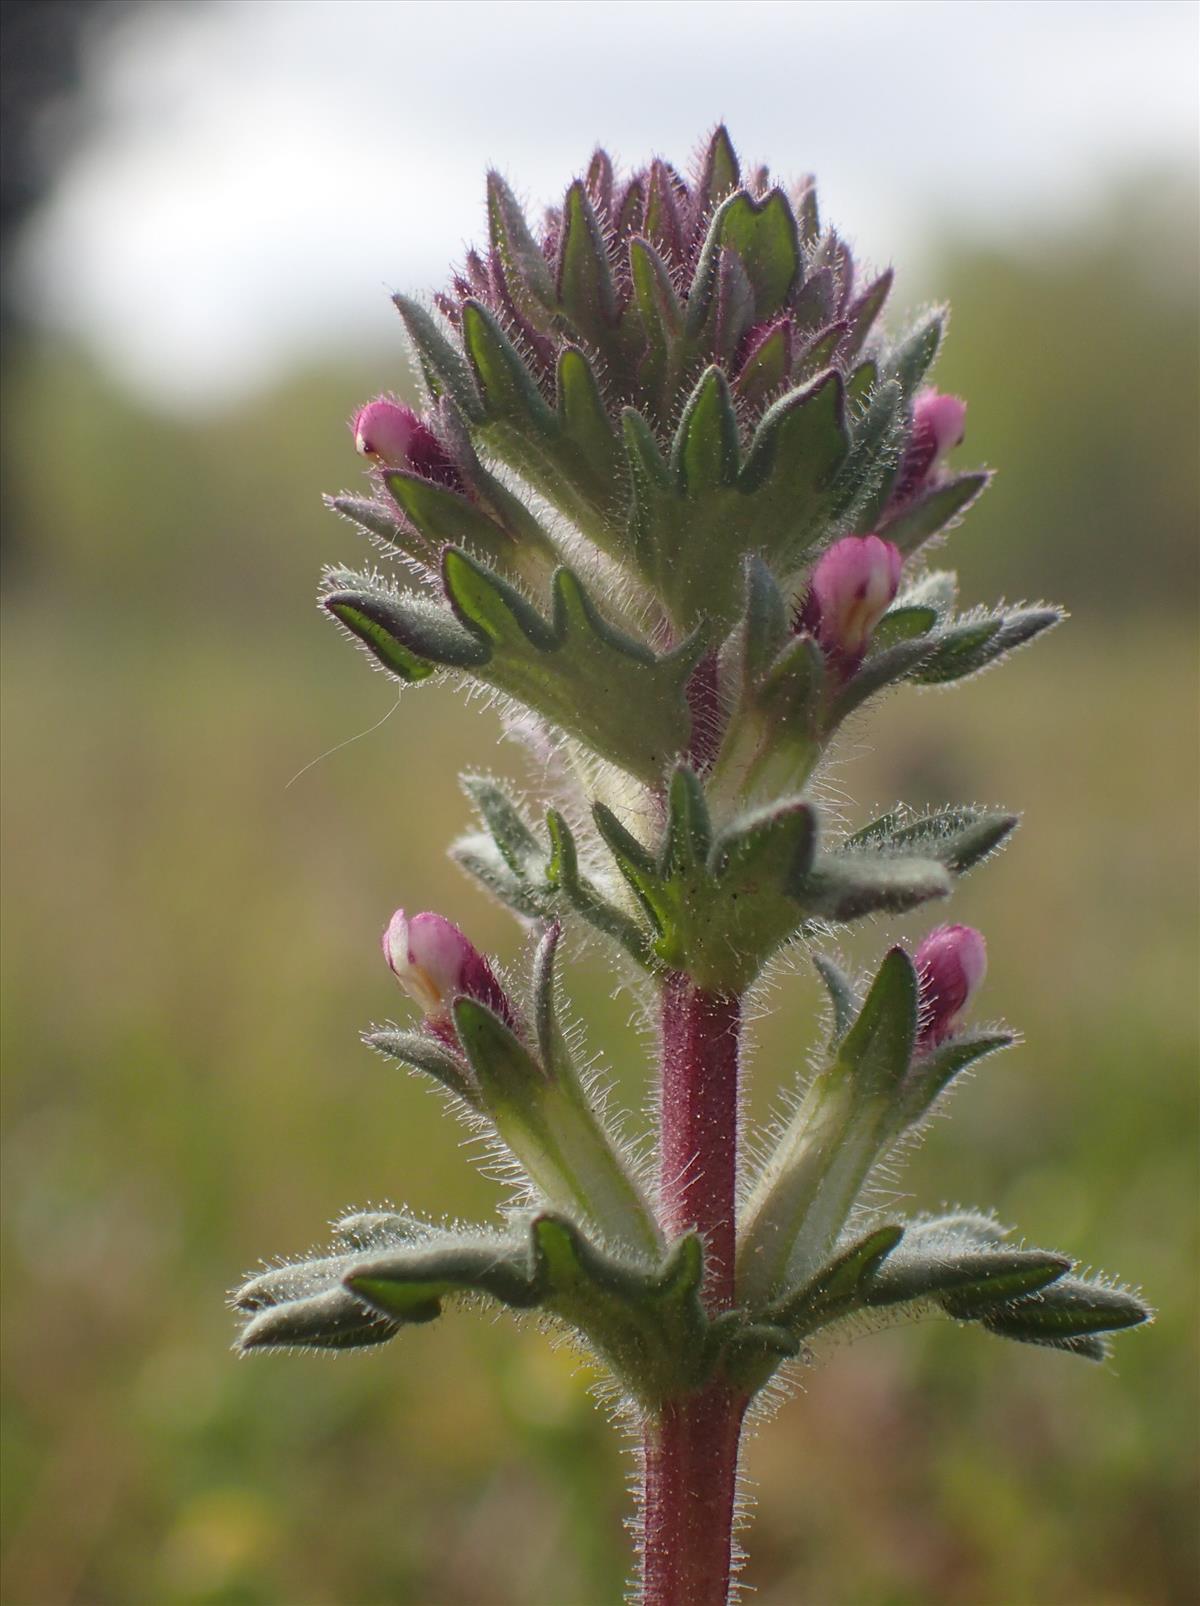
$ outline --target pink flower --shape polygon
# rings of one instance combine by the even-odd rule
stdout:
[[[456,998],[468,996],[486,1005],[510,1025],[514,1025],[513,1009],[488,963],[457,926],[437,913],[424,912],[408,918],[403,909],[396,911],[383,934],[383,950],[387,962],[401,984],[421,1008],[429,1025],[442,1037],[451,1032],[451,1008]]]
[[[828,655],[848,669],[855,668],[862,657],[871,634],[897,594],[903,559],[897,547],[875,535],[845,537],[834,544],[817,563],[812,576],[809,595],[801,617],[802,627],[813,631]]]
[[[948,452],[961,443],[965,434],[966,402],[955,396],[926,388],[918,392],[914,402],[912,430],[891,497],[891,508],[901,505],[937,482],[942,460]]]
[[[357,451],[378,465],[405,470],[456,487],[461,483],[458,473],[438,438],[413,409],[386,396],[380,396],[359,409],[350,422]]]
[[[982,982],[988,966],[984,936],[976,929],[961,924],[947,924],[932,931],[918,947],[914,960],[919,980],[921,1021],[917,1047],[926,1048],[934,1046],[957,1031],[961,1015]]]

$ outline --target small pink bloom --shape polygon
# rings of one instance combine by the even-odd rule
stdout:
[[[453,923],[432,911],[408,917],[402,909],[395,912],[383,935],[383,952],[390,967],[409,995],[417,1002],[433,1030],[449,1027],[453,1002],[457,997],[468,996],[484,1004],[513,1025],[512,1007],[485,958]]]
[[[931,435],[933,443],[935,460],[940,459],[963,442],[965,434],[966,404],[961,398],[926,387],[916,395],[914,406],[914,434]]]
[[[383,466],[406,470],[455,487],[460,483],[458,474],[437,437],[413,409],[382,395],[360,408],[351,421],[356,450],[372,462]]]
[[[826,653],[850,668],[858,665],[873,630],[896,597],[904,559],[896,546],[874,535],[845,537],[834,544],[820,559],[813,572],[808,600],[801,621],[804,627],[813,630]]]
[[[891,497],[891,507],[899,506],[937,482],[942,459],[965,438],[966,404],[961,398],[926,387],[918,393],[914,401],[912,430]]]
[[[976,929],[961,924],[947,924],[932,931],[918,947],[914,960],[919,980],[922,1022],[917,1046],[925,1048],[934,1046],[957,1031],[961,1015],[982,982],[988,966],[984,936]]]

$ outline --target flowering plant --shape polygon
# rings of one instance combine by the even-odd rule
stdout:
[[[421,1011],[415,1028],[371,1030],[367,1042],[439,1084],[456,1113],[505,1152],[521,1179],[497,1223],[468,1230],[389,1211],[355,1212],[336,1223],[329,1253],[253,1275],[237,1293],[243,1348],[347,1348],[385,1342],[459,1297],[536,1311],[569,1329],[613,1379],[642,1444],[638,1598],[648,1606],[715,1606],[730,1593],[738,1451],[747,1411],[820,1334],[931,1314],[1092,1359],[1149,1312],[1128,1290],[1075,1274],[1069,1256],[1017,1244],[987,1211],[902,1218],[872,1201],[871,1178],[924,1124],[964,1070],[1014,1041],[1008,1029],[967,1024],[987,963],[982,934],[953,923],[887,952],[873,974],[849,976],[828,951],[838,926],[936,901],[1010,836],[1014,815],[975,807],[897,808],[847,835],[822,816],[813,787],[847,717],[889,686],[956,682],[999,661],[1060,619],[1054,607],[955,610],[954,575],[927,566],[926,554],[987,486],[988,474],[947,465],[964,434],[965,404],[928,385],[945,319],[936,309],[891,340],[878,327],[892,273],[865,279],[840,236],[820,223],[812,181],[785,192],[762,169],[746,174],[719,127],[687,180],[662,160],[621,180],[602,150],[535,232],[500,176],[488,178],[489,237],[430,309],[396,296],[427,391],[421,414],[384,395],[359,409],[351,433],[368,466],[369,493],[331,498],[399,567],[325,574],[322,608],[401,683],[462,676],[498,696],[507,730],[530,750],[540,801],[536,814],[488,775],[463,778],[480,827],[452,850],[461,865],[515,913],[534,939],[527,984],[512,987],[442,914],[394,914],[384,934],[385,959]],[[563,936],[596,938],[656,1020],[661,1051],[652,1168],[579,1063],[561,1012],[556,957]],[[783,949],[809,951],[830,995],[827,1043],[789,1118],[751,1150],[739,1128],[745,998]]]

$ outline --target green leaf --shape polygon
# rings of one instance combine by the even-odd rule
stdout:
[[[600,894],[590,880],[580,873],[574,838],[564,818],[556,809],[547,812],[547,826],[551,842],[551,850],[546,869],[547,886],[562,896],[568,907],[586,919],[589,923],[622,946],[642,965],[651,964],[650,933]]]
[[[1141,1299],[1126,1290],[1074,1277],[1064,1277],[1042,1292],[986,1312],[981,1319],[984,1326],[996,1335],[1023,1342],[1077,1350],[1093,1358],[1102,1358],[1105,1351],[1085,1341],[1142,1324],[1151,1319],[1152,1311]]]
[[[845,321],[837,321],[815,335],[802,349],[796,359],[794,379],[805,380],[831,366],[847,334],[848,326]]]
[[[750,984],[773,952],[799,929],[807,911],[798,896],[812,858],[816,827],[810,806],[795,798],[736,818],[709,847],[710,825],[702,789],[695,774],[682,766],[672,780],[663,845],[657,854],[641,844],[603,803],[594,805],[594,819],[621,872],[654,927],[653,951],[665,966],[686,971],[698,985],[713,991],[740,991]]]
[[[321,1293],[265,1307],[248,1321],[239,1335],[237,1347],[243,1354],[256,1349],[299,1348],[333,1350],[364,1348],[391,1340],[400,1329],[396,1322],[368,1309],[349,1291],[336,1286]],[[436,1312],[427,1306],[408,1317],[410,1321],[428,1320]]]
[[[491,312],[476,300],[469,300],[463,303],[462,320],[464,345],[482,396],[485,420],[500,420],[536,435],[548,435],[554,432],[555,416],[521,357]]]
[[[816,844],[816,819],[811,805],[799,799],[789,799],[743,814],[725,828],[713,844],[709,858],[710,872],[722,894],[731,922],[736,922],[740,911],[732,906],[740,904],[742,918],[748,922],[770,920],[769,895],[786,897],[790,907],[784,918],[789,932],[798,927],[804,912],[799,903],[806,886]]]
[[[627,185],[621,197],[614,228],[616,238],[626,238],[643,230],[646,210],[646,199],[645,186],[640,178],[634,177]]]
[[[838,1045],[838,1062],[851,1070],[857,1087],[869,1095],[891,1094],[903,1082],[912,1058],[917,1026],[918,980],[912,961],[903,949],[895,946],[886,956],[854,1023]]]
[[[829,518],[848,521],[856,529],[873,529],[887,504],[902,456],[907,426],[903,397],[899,385],[890,381],[875,387],[862,410],[852,421],[851,447],[829,491]]]
[[[1009,813],[962,806],[944,808],[921,814],[914,814],[898,809],[885,814],[850,836],[844,845],[848,849],[871,847],[891,852],[901,851],[914,852],[935,859],[956,875],[964,873],[990,855],[1008,838],[1019,822],[1019,817]]]
[[[507,862],[491,836],[483,833],[470,833],[457,840],[450,849],[450,856],[458,865],[478,880],[495,897],[507,907],[528,918],[539,918],[551,913],[551,903],[544,885],[533,882],[516,873]]]
[[[724,248],[719,255],[715,299],[705,334],[705,346],[709,354],[724,367],[731,365],[745,335],[755,321],[755,300],[753,287],[739,256],[732,249]]]
[[[352,1211],[333,1222],[331,1228],[335,1243],[349,1250],[381,1249],[394,1247],[434,1233],[428,1224],[404,1213],[387,1210]]]
[[[841,355],[844,363],[849,363],[861,349],[882,309],[892,286],[894,275],[890,267],[874,281],[851,305],[847,312],[848,327]]]
[[[819,1270],[806,1286],[767,1313],[771,1321],[791,1331],[798,1337],[805,1336],[861,1303],[864,1292],[904,1237],[904,1228],[898,1224],[888,1224],[874,1229],[852,1242]]]
[[[737,188],[740,181],[740,168],[737,156],[725,126],[719,124],[710,139],[696,192],[704,205],[714,207],[728,194]]]
[[[790,613],[781,591],[770,569],[756,553],[746,557],[744,568],[744,587],[745,605],[741,620],[722,653],[723,667],[728,666],[739,682],[744,696],[751,694],[781,650],[790,640]]]
[[[762,679],[759,691],[759,703],[775,718],[777,740],[786,741],[789,736],[810,737],[816,703],[825,685],[826,667],[824,656],[814,637],[804,634],[792,638],[781,650]]]
[[[947,614],[952,608],[957,596],[957,577],[953,572],[932,570],[921,575],[905,588],[898,601],[904,606],[930,606],[941,616]]]
[[[697,968],[694,972],[719,989],[743,990],[751,984],[773,953],[799,931],[808,913],[802,895],[816,840],[815,818],[810,804],[793,798],[741,815],[722,831],[714,843],[709,858],[711,888],[697,908],[689,944],[689,963]]]
[[[559,1022],[556,999],[555,963],[561,932],[561,925],[556,921],[551,924],[542,935],[535,954],[531,987],[535,1036],[541,1061],[555,1081],[565,1084],[577,1081],[575,1067]]]
[[[419,533],[398,519],[395,509],[376,501],[344,494],[325,498],[326,505],[370,535],[428,565],[437,556]]]
[[[624,1383],[645,1404],[652,1405],[698,1386],[711,1370],[714,1354],[698,1292],[704,1267],[701,1243],[694,1234],[682,1239],[661,1264],[633,1263],[597,1249],[568,1219],[544,1212],[530,1221],[527,1240],[484,1238],[364,1259],[347,1276],[347,1284],[359,1298],[396,1321],[412,1321],[412,1310],[428,1310],[450,1294],[483,1294],[518,1310],[536,1307],[563,1320],[583,1334]]]
[[[548,622],[513,588],[462,552],[452,548],[443,555],[443,581],[455,612],[466,627],[492,650],[480,677],[523,702],[608,759],[653,784],[671,758],[685,747],[690,723],[684,690],[701,645],[695,637],[664,657],[658,657],[647,647],[605,622],[572,572],[560,568],[552,581],[552,619]],[[629,708],[640,709],[638,721],[628,719]]]
[[[631,495],[630,508],[630,544],[644,573],[654,580],[659,576],[664,556],[662,542],[664,531],[662,514],[672,497],[672,475],[649,425],[638,410],[626,408],[621,416]]]
[[[465,774],[459,778],[463,790],[479,814],[511,869],[522,876],[528,874],[531,866],[544,866],[545,852],[517,807],[499,784],[487,776]]]
[[[382,1054],[432,1078],[472,1108],[479,1108],[479,1094],[462,1060],[425,1032],[380,1027],[364,1034],[362,1041]]]
[[[453,619],[443,611],[419,599],[394,597],[369,591],[355,592],[336,590],[323,597],[322,606],[360,642],[387,670],[406,683],[422,682],[443,666],[468,667],[484,661],[486,657],[471,638],[460,632]]]
[[[806,247],[811,247],[820,236],[820,227],[816,186],[813,179],[809,178],[798,191],[796,202],[796,211],[801,239]]]
[[[927,634],[938,623],[939,615],[933,607],[902,604],[888,610],[874,630],[870,643],[871,652],[876,653],[889,647],[900,641],[907,641]]]
[[[851,413],[856,416],[861,412],[879,382],[878,365],[872,360],[867,360],[857,366],[846,379],[846,396],[847,406]]]
[[[544,856],[534,833],[516,805],[499,784],[489,777],[467,773],[460,777],[460,784],[501,849],[507,862],[516,870],[523,872],[530,862]]]
[[[609,212],[611,208],[614,179],[613,165],[610,156],[601,148],[596,149],[589,164],[586,177],[586,183],[589,194],[597,208],[604,213]]]
[[[483,404],[470,370],[462,355],[446,337],[428,312],[416,302],[398,293],[392,299],[404,322],[407,333],[416,351],[426,384],[434,397],[450,396],[463,413],[475,423],[483,417]]]
[[[758,491],[768,484],[780,498],[790,496],[811,501],[817,491],[830,482],[850,449],[844,418],[844,397],[841,376],[832,370],[809,385],[790,392],[771,407],[760,422],[739,481],[744,492]]]
[[[923,1254],[905,1242],[879,1271],[864,1295],[866,1305],[873,1308],[934,1299],[951,1315],[964,1320],[975,1319],[998,1304],[1041,1289],[1063,1277],[1072,1264],[1068,1258],[1044,1251],[1005,1249],[950,1251],[944,1247],[939,1253]]]
[[[490,562],[508,563],[514,555],[515,542],[509,532],[473,504],[462,494],[418,475],[390,469],[383,475],[389,491],[414,525],[426,539],[435,554],[445,545],[458,544],[473,549]]]
[[[837,288],[831,269],[824,267],[810,273],[792,303],[791,314],[799,334],[808,335],[828,327],[836,319],[838,308]]]
[[[680,1240],[658,1270],[635,1269],[602,1253],[565,1220],[545,1214],[533,1223],[535,1253],[544,1290],[544,1307],[583,1332],[616,1373],[642,1402],[652,1405],[696,1388],[711,1370],[714,1356],[699,1292],[703,1273],[703,1248],[695,1233]]]
[[[738,373],[734,386],[738,398],[752,407],[761,406],[783,386],[791,375],[793,364],[793,325],[790,319],[785,318],[776,323],[752,348]]]
[[[659,866],[661,875],[666,879],[691,877],[705,866],[712,840],[712,826],[702,784],[693,770],[685,765],[679,765],[672,774],[667,801],[667,824]]]
[[[680,362],[684,315],[667,266],[653,246],[640,236],[629,243],[629,262],[636,308],[646,343],[639,371],[642,384],[654,400],[657,411],[661,411],[674,391]]]
[[[898,382],[905,398],[910,402],[930,369],[938,353],[944,333],[947,314],[945,308],[936,308],[921,318],[888,355],[887,369]]]
[[[542,250],[530,232],[522,209],[506,183],[496,171],[490,171],[487,180],[489,230],[492,249],[501,266],[508,291],[516,310],[538,330],[549,334],[556,303],[553,277]]]
[[[442,1234],[437,1240],[385,1253],[361,1256],[345,1274],[345,1287],[369,1308],[399,1324],[430,1320],[441,1314],[442,1301],[451,1296],[483,1294],[515,1309],[528,1309],[540,1302],[541,1292],[527,1242],[497,1234]]]
[[[547,572],[558,558],[554,542],[524,501],[485,468],[480,461],[467,423],[450,398],[443,398],[438,407],[438,419],[442,437],[468,488],[468,493],[481,512],[492,520],[511,540],[498,542],[493,535],[490,546],[484,546],[484,555],[492,554],[490,561],[500,560],[511,572],[543,582]]]
[[[898,640],[891,645],[869,654],[860,667],[837,691],[827,708],[824,719],[825,735],[831,734],[851,712],[884,688],[911,677],[933,650],[930,635]]]
[[[856,1017],[861,1007],[861,1001],[850,979],[836,963],[822,954],[813,954],[813,963],[826,986],[833,1011],[833,1024],[832,1041],[834,1045],[843,1037]]]
[[[950,876],[940,864],[930,859],[831,853],[819,855],[805,881],[801,898],[810,917],[847,922],[878,912],[902,913],[931,900],[947,896],[951,888]]]
[[[673,446],[671,462],[680,492],[690,498],[699,498],[736,482],[740,463],[738,424],[727,380],[720,368],[710,367],[702,376],[685,405]]]
[[[969,676],[1004,657],[1063,619],[1062,611],[1053,607],[1019,609],[974,617],[968,615],[946,626],[929,637],[930,651],[907,677],[919,684],[939,684]]]
[[[462,996],[452,1005],[455,1027],[479,1087],[482,1105],[502,1140],[548,1202],[594,1225],[608,1242],[651,1257],[658,1253],[659,1241],[650,1213],[582,1086],[557,1027],[545,988],[552,976],[553,946],[541,958],[540,1026],[554,1039],[554,1060],[541,1061],[512,1028],[478,1001]]]
[[[616,862],[618,868],[651,920],[660,939],[670,931],[678,902],[677,890],[671,887],[661,873],[657,858],[629,832],[607,805],[598,802],[593,805],[593,816],[597,829]]]
[[[718,661],[721,687],[732,707],[711,779],[720,792],[748,797],[786,795],[802,787],[818,754],[817,718],[826,679],[825,657],[811,636],[791,634],[791,611],[767,566],[755,555],[745,559],[745,606],[741,620],[724,644]]]
[[[570,186],[565,199],[557,274],[558,297],[563,310],[576,329],[602,347],[607,343],[615,323],[616,309],[615,291],[604,236],[583,182],[577,180]]]
[[[879,530],[880,535],[898,547],[905,556],[911,555],[925,542],[957,521],[988,487],[992,478],[990,471],[976,471],[948,478],[904,505],[884,521]]]
[[[733,249],[740,259],[753,289],[755,304],[754,321],[763,322],[783,309],[800,273],[800,250],[796,221],[786,197],[780,189],[775,188],[759,201],[743,190],[719,213],[720,223],[716,238],[720,246]]]
[[[968,1031],[956,1035],[920,1058],[909,1073],[896,1113],[896,1128],[903,1129],[923,1117],[937,1098],[956,1077],[987,1055],[1011,1048],[1017,1038],[1009,1031]]]
[[[558,417],[565,437],[579,448],[597,475],[615,481],[619,472],[620,448],[591,364],[580,350],[573,346],[565,346],[560,353],[557,372]]]
[[[355,1256],[346,1249],[335,1254],[318,1254],[299,1261],[274,1265],[249,1277],[230,1295],[229,1302],[233,1309],[252,1314],[282,1303],[305,1299],[337,1287],[344,1271],[354,1263]]]
[[[651,165],[646,203],[645,232],[659,246],[667,260],[677,264],[682,263],[686,246],[674,171],[669,164],[657,159]]]

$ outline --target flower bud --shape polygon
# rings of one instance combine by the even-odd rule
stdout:
[[[961,924],[948,924],[936,929],[927,936],[917,949],[914,964],[919,978],[921,1022],[918,1044],[922,1049],[932,1047],[957,1032],[961,1014],[982,982],[987,968],[986,941],[978,930]]]
[[[511,1005],[485,958],[452,922],[433,912],[423,912],[409,918],[403,909],[396,911],[383,935],[383,950],[387,962],[401,984],[421,1008],[429,1025],[440,1036],[454,1038],[450,1012],[455,999],[466,995],[487,1006],[511,1026],[515,1024]]]
[[[917,394],[914,404],[914,433],[932,440],[935,460],[939,460],[963,441],[965,434],[966,403],[960,398],[927,387]]]
[[[360,408],[350,423],[357,451],[375,464],[409,471],[452,486],[460,484],[458,473],[437,437],[412,409],[386,396],[381,396]]]
[[[851,536],[837,541],[820,559],[813,572],[808,599],[801,617],[801,625],[815,634],[828,655],[849,667],[855,667],[862,657],[873,630],[897,594],[903,561],[899,548],[873,534],[865,537]]]
[[[918,393],[914,401],[912,430],[891,497],[891,506],[895,507],[907,501],[936,481],[941,461],[947,453],[962,442],[965,434],[966,403],[958,397],[926,387]]]

